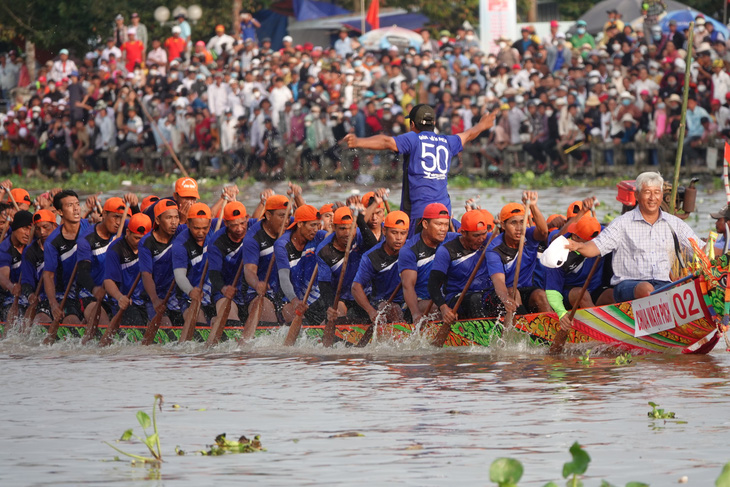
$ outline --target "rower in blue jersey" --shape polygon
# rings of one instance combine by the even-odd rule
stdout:
[[[7,316],[7,312],[11,306],[16,296],[20,297],[18,303],[20,308],[21,285],[20,281],[22,253],[31,240],[31,229],[33,222],[33,216],[29,211],[21,210],[16,212],[10,225],[13,232],[0,243],[0,302],[2,306],[0,310],[0,320],[5,321]]]
[[[171,298],[169,307],[183,312],[183,319],[187,322],[191,300],[201,298],[201,307],[196,318],[196,323],[205,325],[215,313],[214,308],[211,304],[210,285],[206,277],[202,291],[199,287],[207,258],[208,239],[212,236],[211,231],[212,216],[210,208],[203,203],[195,203],[189,208],[187,220],[187,228],[174,239],[172,249],[172,266],[177,289]]]
[[[436,119],[434,110],[430,105],[420,104],[413,107],[409,115],[410,132],[394,137],[379,135],[361,139],[353,134],[345,135],[345,140],[349,148],[356,148],[393,151],[404,155],[403,182],[401,201],[401,209],[408,214],[411,222],[411,236],[418,223],[417,217],[421,215],[428,204],[434,202],[441,202],[451,213],[451,203],[447,188],[447,177],[452,158],[463,150],[464,145],[475,139],[484,131],[493,127],[497,112],[481,117],[480,122],[467,131],[454,135],[443,135],[434,133]]]
[[[370,321],[374,323],[379,313],[385,313],[389,321],[397,321],[402,319],[403,292],[399,290],[392,302],[394,306],[388,306],[387,302],[400,283],[398,268],[398,261],[399,253],[406,241],[410,224],[408,216],[403,211],[393,211],[386,216],[384,222],[384,239],[364,254],[361,260],[351,288],[352,295],[359,306],[368,314]],[[368,296],[364,290],[371,289]],[[390,309],[382,311],[387,305]]]
[[[557,268],[546,268],[546,293],[548,302],[560,319],[561,327],[567,330],[571,328],[572,324],[568,319],[568,310],[574,307],[581,308],[587,308],[613,303],[613,292],[609,285],[604,281],[604,257],[599,256],[587,258],[576,252],[571,252],[563,265]],[[596,218],[586,215],[577,222],[573,231],[569,238],[578,242],[588,242],[600,234],[601,226]],[[582,287],[586,281],[596,258],[600,261],[581,301],[578,303],[578,296]]]
[[[126,207],[123,199],[116,197],[111,197],[105,202],[102,211],[102,220],[94,226],[86,236],[78,241],[78,258],[79,262],[78,279],[81,299],[84,309],[84,316],[87,323],[95,316],[97,303],[101,300],[102,308],[98,324],[108,325],[111,308],[111,301],[101,298],[105,293],[103,288],[104,280],[106,254],[110,244],[115,237],[119,228],[124,224],[125,217],[124,213]]]
[[[249,220],[246,208],[241,202],[234,201],[227,204],[224,211],[223,220],[224,227],[217,232],[211,237],[207,252],[209,264],[208,275],[211,286],[212,300],[216,308],[216,318],[211,322],[211,326],[218,321],[217,317],[222,311],[226,297],[231,299],[231,307],[229,317],[225,326],[239,326],[247,314],[243,313],[246,309],[244,300],[246,287],[241,275],[238,282],[233,281],[243,257],[243,242],[248,226],[257,220]]]
[[[522,236],[525,213],[525,205],[518,203],[509,203],[502,208],[499,215],[504,233],[495,238],[487,252],[486,259],[491,279],[494,285],[494,291],[487,296],[487,310],[490,316],[495,316],[504,310],[512,314],[521,306],[519,313],[551,311],[544,290],[533,285],[533,274],[537,261],[538,246],[548,237],[547,223],[537,205],[538,195],[533,191],[525,191],[523,195],[523,201],[529,202],[530,210],[535,226],[527,228],[524,237],[524,243],[518,281],[516,290],[512,289],[515,274],[519,243]]]
[[[149,217],[143,213],[137,213],[130,219],[125,233],[120,239],[116,239],[109,247],[105,261],[104,287],[109,297],[113,299],[112,313],[123,311],[121,326],[146,325],[149,319],[142,283],[138,283],[130,297],[127,296],[140,271],[139,262],[139,244],[143,237],[151,231],[152,223]]]
[[[250,228],[243,242],[244,276],[245,282],[248,286],[245,300],[250,310],[260,295],[265,297],[260,320],[267,322],[276,322],[283,321],[281,314],[285,302],[283,294],[279,285],[278,274],[275,260],[269,278],[268,283],[264,282],[271,259],[274,259],[274,246],[288,213],[289,199],[283,195],[272,195],[266,200],[264,218]]]
[[[144,290],[148,297],[147,306],[148,315],[152,318],[156,314],[155,310],[160,307],[174,279],[172,265],[172,243],[179,225],[179,213],[177,204],[173,201],[168,199],[162,199],[154,206],[154,215],[153,230],[143,237],[139,245],[139,266],[142,273],[142,282]],[[173,324],[177,326],[183,326],[182,314],[177,310],[172,309],[168,306],[161,323],[164,326]]]
[[[309,205],[302,205],[294,213],[294,221],[274,244],[274,251],[279,283],[285,298],[288,302],[283,306],[282,313],[285,321],[289,323],[294,319],[295,313],[304,313],[306,309],[306,304],[302,302],[316,262],[315,250],[328,233],[320,229],[320,213],[316,207]]]
[[[377,206],[370,217],[366,222],[369,228],[379,243],[384,239],[383,226],[385,215],[385,205],[383,200]],[[367,208],[374,202],[376,195],[382,200],[386,195],[388,191],[384,188],[380,188],[375,192],[371,191],[367,193],[362,197],[361,202],[364,207]]]
[[[459,236],[458,233],[449,232],[450,215],[446,206],[440,203],[432,203],[427,205],[421,217],[422,230],[408,240],[399,253],[398,266],[402,283],[404,300],[407,307],[406,319],[414,323],[419,321],[430,305],[430,295],[428,291],[428,282],[437,248],[443,243]]]
[[[51,210],[40,209],[33,216],[33,223],[35,227],[34,239],[24,250],[21,261],[21,290],[23,298],[27,296],[27,306],[37,306],[39,302],[45,300],[45,292],[42,285],[37,296],[35,293],[39,282],[41,282],[44,268],[44,247],[47,239],[57,227],[56,216]],[[45,323],[53,320],[49,315],[42,315],[39,311],[36,315],[36,321]],[[26,303],[21,301],[22,306]]]
[[[44,269],[43,276],[46,299],[39,304],[38,313],[57,319],[67,324],[79,324],[83,315],[76,283],[72,283],[63,311],[60,304],[77,262],[78,239],[84,237],[91,227],[89,222],[81,217],[81,208],[77,194],[70,190],[63,190],[54,195],[53,206],[61,214],[62,224],[48,237],[44,250]]]
[[[353,212],[347,207],[339,207],[333,215],[334,232],[326,237],[316,249],[318,272],[317,280],[319,286],[320,296],[310,307],[306,316],[310,323],[318,324],[329,316],[334,318],[347,316],[348,321],[361,322],[368,319],[368,315],[355,301],[351,293],[352,283],[357,272],[362,255],[377,243],[376,239],[367,226],[366,221],[370,217],[370,212],[360,212],[353,223]],[[357,225],[350,249],[347,265],[343,279],[338,310],[332,308],[341,272],[349,236],[353,224]],[[359,211],[363,205],[357,204],[355,208]],[[377,205],[370,205],[369,209],[373,211]]]
[[[450,323],[459,318],[469,318],[484,317],[484,292],[492,287],[485,261],[481,265],[458,310],[458,316],[452,309],[467,283],[483,250],[480,250],[488,236],[490,228],[488,214],[484,210],[475,209],[466,212],[461,220],[460,237],[451,240],[439,246],[435,253],[428,284],[429,293],[434,304],[440,310],[444,323]]]

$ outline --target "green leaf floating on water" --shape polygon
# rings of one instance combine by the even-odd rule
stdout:
[[[142,411],[138,411],[136,415],[138,421],[141,426],[145,429],[149,428],[151,425],[151,421],[149,415]]]
[[[730,487],[730,462],[724,465],[722,471],[717,479],[716,478],[715,485],[717,487]]]
[[[364,437],[365,435],[358,432],[352,431],[348,432],[346,432],[333,435],[329,436],[329,438],[341,438],[360,437]]]
[[[641,482],[630,482],[626,484],[626,487],[650,487],[649,484],[648,484]]]
[[[130,440],[133,435],[133,429],[130,428],[125,431],[124,432],[121,437],[120,440],[121,441],[126,441]]]
[[[154,448],[159,437],[157,433],[155,433],[145,438],[144,442],[150,449],[154,449]]]
[[[564,463],[562,475],[566,478],[571,475],[581,475],[585,473],[591,460],[587,452],[576,442],[570,447],[569,451],[572,457],[572,461]]]
[[[490,465],[490,480],[497,483],[499,487],[512,487],[517,485],[523,474],[524,470],[522,464],[518,460],[510,458],[498,458]]]
[[[544,485],[543,487],[560,487],[556,483],[551,481]]]

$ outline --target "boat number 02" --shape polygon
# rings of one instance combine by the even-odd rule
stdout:
[[[682,286],[672,293],[672,302],[677,320],[679,323],[684,324],[704,316],[700,305],[698,302],[698,298],[693,284],[691,287]]]
[[[421,157],[423,170],[427,172],[435,172],[437,171],[442,174],[446,174],[448,170],[448,165],[450,158],[448,149],[441,145],[436,146],[435,144],[421,142],[422,152]],[[433,162],[430,164],[426,163],[429,158]]]

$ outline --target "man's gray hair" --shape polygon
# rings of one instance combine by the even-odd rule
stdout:
[[[636,178],[635,183],[636,192],[640,193],[643,187],[656,187],[663,188],[664,181],[662,177],[659,173],[655,172],[643,172]]]

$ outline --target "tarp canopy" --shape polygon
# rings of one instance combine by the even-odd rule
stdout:
[[[621,13],[624,23],[629,23],[641,15],[641,8],[642,0],[605,0],[598,3],[592,8],[583,14],[580,19],[586,22],[586,28],[587,32],[594,34],[602,31],[604,24],[608,20],[607,11],[613,9]],[[665,0],[666,8],[667,12],[689,8],[688,6],[677,1],[673,0]]]

